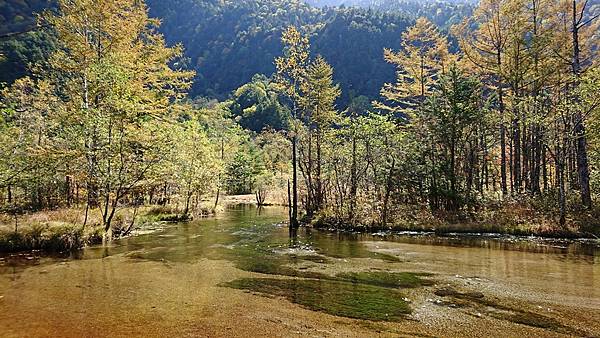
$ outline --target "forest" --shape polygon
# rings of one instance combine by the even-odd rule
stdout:
[[[281,52],[280,38],[282,30],[287,26],[294,25],[306,29],[305,34],[311,35],[314,52],[327,58],[336,69],[335,78],[343,90],[339,103],[346,106],[351,96],[367,95],[371,99],[377,99],[382,83],[394,81],[393,67],[381,59],[381,49],[386,48],[400,48],[398,36],[419,16],[425,16],[445,30],[470,13],[470,7],[441,3],[409,2],[390,8],[381,4],[376,8],[345,7],[316,8],[297,1],[252,0],[248,1],[182,0],[177,1],[148,1],[149,15],[162,21],[159,31],[164,35],[168,45],[182,43],[185,47],[183,61],[187,68],[195,70],[196,74],[193,84],[189,91],[191,97],[202,96],[223,100],[228,98],[232,91],[250,81],[255,74],[272,74],[275,70],[272,60]],[[16,79],[27,74],[27,65],[45,60],[55,47],[54,39],[47,29],[9,37],[0,41],[0,50],[6,59],[0,63],[0,81],[11,83]],[[0,2],[0,11],[8,17],[15,13],[14,20],[3,25],[7,32],[19,32],[36,25],[33,13],[38,12],[53,1],[27,1],[20,2]],[[365,47],[358,50],[354,47],[356,43]],[[340,53],[347,50],[355,50],[355,53]]]
[[[0,200],[6,225],[24,223],[36,213],[54,211],[53,221],[66,230],[78,223],[95,238],[127,235],[138,225],[138,209],[161,205],[173,220],[182,220],[217,212],[220,195],[253,194],[257,203],[288,206],[290,227],[307,224],[316,227],[493,232],[555,236],[592,236],[599,232],[597,197],[600,192],[598,26],[600,8],[596,2],[553,0],[485,0],[472,8],[472,13],[443,31],[425,16],[414,20],[398,12],[351,7],[312,7],[305,3],[273,0],[222,2],[179,0],[168,3],[106,0],[103,6],[89,6],[88,1],[57,1],[27,26],[16,23],[3,39],[3,57],[17,79],[6,80],[1,96]],[[19,247],[18,241],[5,238],[6,245]],[[38,10],[36,1],[29,10]]]

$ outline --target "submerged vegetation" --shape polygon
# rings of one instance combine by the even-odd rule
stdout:
[[[407,314],[411,313],[408,303],[403,300],[403,295],[396,290],[367,285],[355,284],[325,280],[280,279],[247,278],[233,281],[224,285],[229,287],[281,297],[315,311],[320,311],[333,315],[360,319],[382,321],[399,321],[405,319]]]
[[[427,286],[435,284],[430,280],[422,279],[421,276],[428,276],[431,274],[425,274],[402,272],[398,273],[390,272],[359,272],[355,273],[342,273],[336,275],[336,279],[349,281],[349,282],[366,284],[385,287],[398,288],[415,288],[421,286]]]

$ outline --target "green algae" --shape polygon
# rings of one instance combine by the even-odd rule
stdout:
[[[307,261],[320,264],[331,264],[331,260],[325,257],[318,255],[291,255],[290,258],[303,261]]]
[[[352,272],[348,273],[343,273],[335,275],[337,280],[347,281],[355,283],[359,283],[392,288],[416,288],[422,286],[429,286],[434,284],[433,281],[421,278],[423,276],[428,274],[422,274],[406,272]]]
[[[300,257],[296,257],[289,255],[279,255],[272,252],[269,247],[262,244],[257,244],[250,246],[235,246],[228,248],[223,248],[216,253],[212,258],[221,258],[233,262],[236,268],[245,271],[272,275],[276,275],[293,277],[316,278],[328,278],[328,276],[320,273],[308,271],[302,271],[292,268],[290,265],[297,262]]]
[[[518,311],[513,313],[507,314],[500,314],[498,315],[492,314],[492,316],[497,318],[507,320],[514,323],[545,329],[555,331],[561,333],[565,333],[570,334],[575,333],[572,329],[563,325],[555,319],[542,315],[526,311]]]
[[[282,279],[242,278],[222,285],[227,287],[255,292],[263,295],[281,297],[311,310],[327,313],[336,316],[377,321],[399,321],[405,319],[407,315],[411,313],[411,309],[401,293],[396,290],[369,285],[357,284],[327,280],[299,279]]]

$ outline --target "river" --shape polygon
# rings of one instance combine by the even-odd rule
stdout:
[[[286,210],[278,207],[256,208],[249,206],[232,207],[218,217],[177,224],[165,224],[104,246],[91,247],[66,255],[48,256],[36,253],[0,256],[0,337],[272,337],[309,336],[313,337],[428,336],[513,337],[600,336],[600,246],[597,241],[564,241],[498,236],[437,236],[433,234],[389,233],[362,234],[329,232],[302,229],[291,239],[285,223]]]

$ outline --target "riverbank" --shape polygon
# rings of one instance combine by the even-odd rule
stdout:
[[[322,212],[306,223],[317,229],[354,231],[361,232],[388,231],[403,231],[435,233],[439,235],[454,234],[494,234],[518,236],[534,236],[538,237],[564,239],[587,238],[600,238],[600,209],[574,211],[568,214],[565,225],[561,226],[558,221],[559,216],[549,210],[544,210],[537,205],[509,202],[504,204],[458,215],[449,213],[433,213],[428,209],[419,209],[408,207],[399,207],[395,214],[403,216],[394,217],[384,226],[372,218],[364,217],[354,222],[341,218],[330,212]]]
[[[0,213],[0,253],[10,253],[37,250],[48,252],[63,252],[75,250],[91,245],[101,244],[104,236],[104,230],[101,215],[98,209],[89,210],[86,221],[85,206],[52,210],[45,210],[17,216]],[[251,195],[242,195],[221,196],[216,209],[212,200],[205,200],[192,214],[184,215],[180,207],[176,205],[161,206],[157,205],[151,205],[136,207],[127,206],[119,209],[112,223],[111,230],[111,238],[116,239],[128,236],[137,230],[163,223],[189,221],[195,218],[206,217],[221,213],[228,207],[236,205],[249,205],[256,204],[256,196]],[[280,196],[272,193],[264,202],[269,205],[281,205]]]
[[[85,206],[81,206],[77,208],[66,208],[54,210],[46,210],[18,216],[0,214],[0,253],[10,253],[37,250],[48,252],[63,252],[75,250],[91,245],[101,244],[105,236],[100,210],[96,209],[89,210],[86,219]],[[199,208],[194,215],[185,215],[175,206],[160,206],[154,205],[135,207],[122,207],[116,214],[112,222],[109,237],[115,239],[126,237],[142,229],[164,223],[188,221],[196,217],[205,217],[222,210],[231,203],[226,197],[215,211],[205,208]]]
[[[558,225],[557,216],[551,212],[535,206],[511,202],[459,216],[450,214],[432,213],[428,210],[403,207],[395,212],[404,216],[394,218],[385,226],[372,222],[368,223],[363,221],[352,222],[337,217],[332,213],[322,212],[305,224],[316,229],[367,232],[387,231],[396,232],[406,231],[441,235],[456,234],[491,234],[521,236],[530,236],[559,239],[600,238],[600,210],[571,212],[564,227]],[[39,250],[49,252],[60,252],[76,250],[86,246],[102,243],[104,235],[99,209],[90,210],[86,221],[84,207],[44,211],[14,217],[6,214],[0,214],[0,252],[9,253],[23,251]],[[175,206],[158,206],[126,207],[119,210],[112,224],[112,240],[130,235],[134,230],[164,222],[179,222],[223,212],[228,206],[239,205],[256,205],[255,195],[222,196],[217,207],[200,207],[194,215],[182,215],[180,210]],[[266,200],[267,205],[283,205],[278,195]],[[212,205],[213,201],[205,201],[206,206]]]

